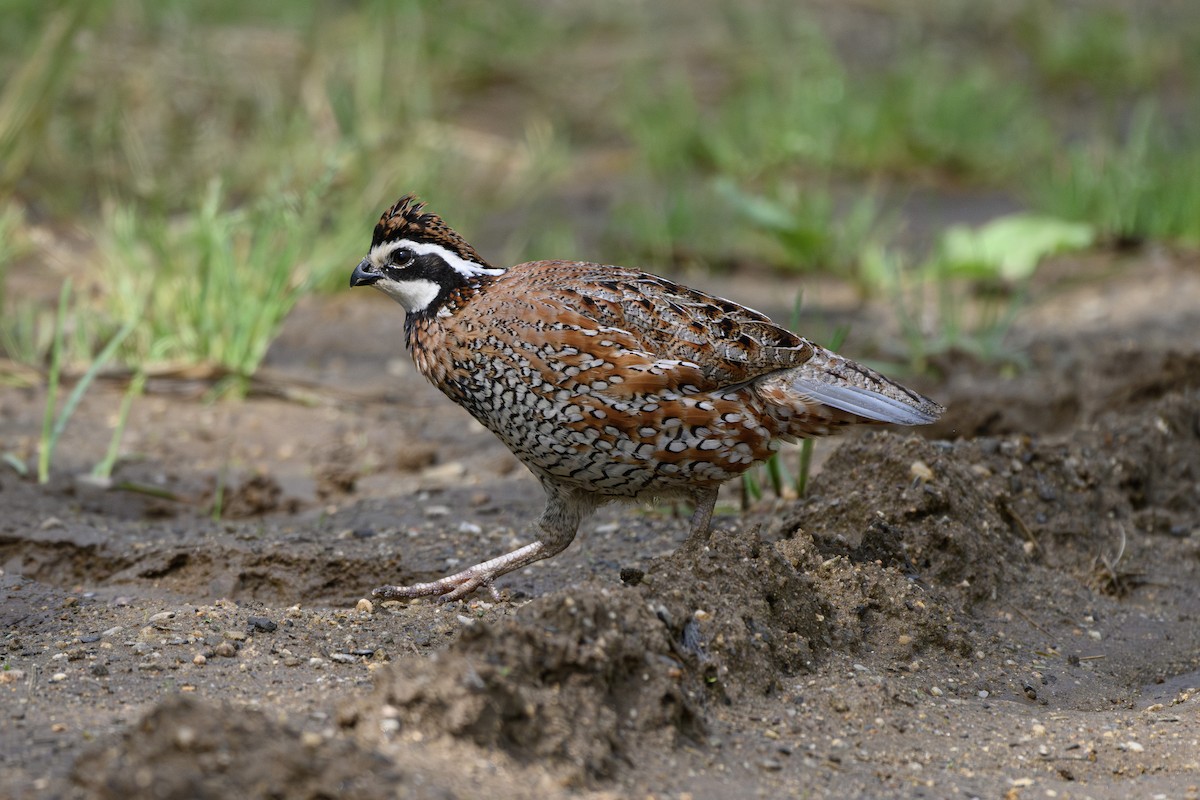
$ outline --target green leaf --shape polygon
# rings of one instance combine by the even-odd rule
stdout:
[[[948,273],[970,277],[997,277],[1014,282],[1030,277],[1044,258],[1051,255],[1090,247],[1096,238],[1095,228],[1088,224],[1032,214],[1019,213],[998,218],[978,228],[952,226],[942,237],[939,253],[939,266]]]

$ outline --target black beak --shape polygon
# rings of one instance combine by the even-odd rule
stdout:
[[[355,268],[350,278],[350,287],[354,287],[374,284],[383,277],[380,273],[371,271],[372,265],[365,257]]]

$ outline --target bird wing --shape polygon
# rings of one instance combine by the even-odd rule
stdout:
[[[706,391],[743,384],[766,374],[806,363],[815,353],[813,344],[773,323],[767,316],[743,306],[636,270],[578,262],[537,262],[536,268],[522,277],[523,293],[530,300],[572,312],[603,327],[623,332],[624,347],[642,353],[647,366],[671,361],[691,366],[683,372],[699,373],[699,388]],[[687,373],[685,380],[696,386],[696,375]]]
[[[517,336],[533,347],[530,367],[574,390],[596,391],[610,398],[676,392],[684,395],[736,390],[753,382],[759,394],[777,405],[809,408],[821,404],[853,415],[861,420],[916,425],[935,420],[942,410],[937,404],[871,370],[789,332],[755,310],[640,271],[583,262],[543,261],[515,266],[498,279],[516,281],[514,290],[490,295],[521,306],[524,313],[506,314],[510,322],[526,329]]]

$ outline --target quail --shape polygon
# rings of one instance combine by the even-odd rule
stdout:
[[[762,313],[639,270],[577,261],[544,260],[503,268],[494,266],[414,196],[405,196],[384,212],[375,228],[369,251],[353,271],[350,286],[374,286],[405,307],[404,340],[420,373],[496,435],[539,480],[546,494],[545,508],[535,523],[536,541],[434,582],[375,588],[373,596],[390,599],[436,596],[450,601],[491,586],[496,577],[560,553],[571,543],[583,517],[598,505],[614,500],[685,498],[694,503],[689,538],[707,538],[719,486],[772,454],[785,441],[829,434],[854,423],[917,425],[933,422],[944,410],[935,402],[777,325]]]

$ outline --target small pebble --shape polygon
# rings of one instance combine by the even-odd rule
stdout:
[[[929,689],[930,694],[936,697],[941,697],[944,693],[940,687],[934,686]]]
[[[215,647],[213,651],[215,655],[230,658],[237,656],[237,647],[231,642],[227,641],[223,641]]]
[[[267,632],[274,632],[278,627],[277,623],[267,617],[261,616],[249,616],[246,621],[250,626],[256,629]]]
[[[1131,752],[1140,753],[1144,751],[1145,747],[1139,742],[1131,740],[1124,743],[1124,748]]]
[[[192,661],[194,665],[198,666],[202,666],[207,663],[207,659],[205,655],[201,653],[197,653],[194,657]]]
[[[346,664],[355,663],[359,660],[357,657],[348,653],[336,652],[330,654],[329,659],[335,662]]]
[[[174,618],[176,614],[174,611],[165,611],[153,614],[148,621],[151,623],[163,622]]]
[[[175,733],[175,742],[178,747],[185,750],[190,748],[195,742],[197,737],[194,729],[188,726],[180,726]]]
[[[622,567],[619,573],[620,580],[625,584],[629,586],[637,586],[643,581],[645,574],[644,570],[631,567]]]
[[[932,481],[935,477],[932,469],[922,461],[919,460],[912,463],[910,467],[910,474],[917,480],[924,482]]]
[[[52,675],[49,680],[52,682],[60,682],[66,680],[67,676],[66,673],[59,672]]]

